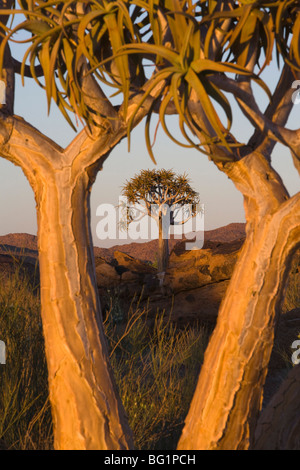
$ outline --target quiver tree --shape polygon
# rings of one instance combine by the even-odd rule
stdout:
[[[134,112],[133,126],[141,120],[162,88],[160,84],[148,94],[146,81],[141,81],[143,70],[138,61],[123,57],[109,61],[109,57],[128,41],[138,41],[139,29],[135,24],[140,9],[136,7],[128,11],[128,2],[88,1],[83,2],[57,1],[19,1],[20,8],[15,8],[13,0],[1,1],[1,22],[0,77],[5,85],[5,99],[0,107],[0,153],[2,157],[21,167],[33,190],[36,199],[42,315],[49,379],[49,388],[54,427],[55,449],[126,449],[132,447],[132,438],[109,364],[107,346],[103,331],[100,302],[98,296],[94,265],[93,247],[90,226],[90,192],[98,172],[114,147],[127,134],[127,123]],[[65,150],[14,113],[14,77],[16,73],[33,78],[45,91],[49,106],[54,101],[70,125],[74,127],[72,116],[76,115],[85,126]],[[29,32],[26,41],[30,45],[21,64],[12,57],[9,42],[15,41],[15,32]],[[123,104],[114,106],[102,89],[103,83],[123,92]],[[147,97],[142,108],[135,114],[136,104],[147,91]],[[131,94],[129,87],[131,81],[139,87],[139,93]],[[17,26],[8,21],[11,16],[18,17]]]
[[[156,112],[164,131],[179,144],[185,147],[197,148],[231,179],[243,196],[247,224],[246,238],[219,313],[216,327],[208,346],[195,393],[178,446],[182,449],[246,449],[251,447],[262,400],[263,389],[274,338],[274,333],[290,262],[300,242],[300,193],[290,196],[280,176],[272,166],[271,157],[275,144],[279,141],[290,150],[296,171],[300,172],[300,130],[287,128],[286,123],[293,107],[294,83],[300,72],[299,39],[300,26],[299,1],[260,2],[168,0],[140,1],[88,1],[82,2],[53,1],[19,2],[26,19],[12,30],[6,26],[10,13],[17,14],[21,10],[12,10],[13,0],[1,1],[1,77],[6,85],[6,104],[1,106],[1,156],[22,167],[34,191],[37,204],[42,310],[49,375],[49,385],[54,421],[56,448],[127,448],[131,446],[131,437],[108,363],[107,349],[102,329],[100,307],[97,295],[89,220],[89,194],[97,173],[113,147],[146,115],[146,141],[150,154],[154,158],[149,136],[151,117]],[[53,99],[71,125],[70,113],[75,113],[87,126],[65,150],[13,114],[14,73],[31,76],[45,89],[49,105]],[[248,142],[242,142],[231,131],[232,108],[229,94],[253,127],[253,134]],[[9,42],[14,33],[22,29],[30,32],[28,53],[21,65],[10,55]],[[279,79],[274,91],[270,91],[260,74],[270,63],[275,48],[279,69]],[[102,82],[123,93],[123,103],[116,107],[104,93]],[[183,139],[175,138],[168,128],[166,114],[176,114]],[[262,110],[253,91],[254,82],[268,94],[269,104]],[[223,109],[228,123],[220,118],[216,102]],[[152,63],[152,75],[143,71]]]
[[[122,193],[126,200],[126,206],[127,222],[137,221],[146,216],[152,217],[156,222],[158,226],[159,237],[158,242],[158,272],[164,272],[167,267],[169,255],[169,245],[170,227],[177,225],[184,225],[187,221],[196,216],[199,211],[199,197],[197,192],[193,190],[186,175],[176,175],[174,171],[161,169],[163,170],[142,170],[140,174],[136,175],[125,184],[122,189]]]
[[[153,157],[150,135],[150,122],[154,112],[159,112],[159,122],[169,137],[182,146],[196,148],[208,156],[218,169],[226,174],[243,195],[246,220],[246,238],[224,299],[221,305],[216,326],[206,351],[197,386],[179,443],[178,449],[248,449],[252,445],[257,418],[261,408],[264,386],[282,297],[292,257],[300,242],[300,193],[291,196],[272,164],[271,155],[278,141],[290,150],[296,171],[300,172],[300,129],[290,130],[286,124],[292,109],[300,70],[299,40],[300,34],[300,5],[298,1],[255,2],[166,0],[142,3],[148,12],[148,24],[152,34],[152,42],[122,46],[120,54],[144,55],[159,70],[149,82],[154,88],[161,79],[165,82],[164,91],[149,110],[145,128],[149,151]],[[239,135],[234,135],[231,126],[233,117],[232,106],[234,101],[253,128],[253,134],[247,142],[242,142]],[[277,58],[278,82],[272,93],[260,74],[269,68],[274,51]],[[167,114],[178,114],[178,123],[183,137],[181,141],[167,126]],[[262,110],[254,91],[254,83],[267,93],[269,104]],[[222,118],[219,105],[223,111],[227,122]]]

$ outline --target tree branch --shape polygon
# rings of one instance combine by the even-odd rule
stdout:
[[[93,120],[95,124],[92,128],[92,137],[95,138],[101,133],[103,129],[107,129],[108,126],[113,129],[117,127],[119,119],[118,114],[114,107],[102,90],[99,84],[90,72],[90,68],[85,58],[82,56],[78,64],[81,75],[81,80],[82,96],[85,104],[90,110],[90,112],[93,116]]]
[[[20,74],[21,70],[21,66],[22,64],[17,59],[13,58],[13,64],[15,73],[16,73]],[[41,65],[38,65],[34,67],[36,77],[40,77],[44,76],[44,73],[43,69]],[[27,77],[32,78],[32,76],[31,69],[29,65],[25,65],[24,71],[24,75]]]
[[[275,105],[270,107],[265,114],[261,112],[254,98],[250,83],[247,82],[239,83],[223,75],[224,76],[215,76],[210,79],[223,90],[232,93],[237,101],[243,113],[250,121],[257,130],[257,133],[263,134],[263,143],[259,144],[257,151],[264,154],[265,158],[269,161],[271,153],[267,153],[267,149],[272,150],[275,144],[271,141],[278,141],[282,143],[286,146],[291,149],[294,158],[294,162],[299,172],[300,158],[300,129],[296,130],[290,130],[277,123],[279,122],[284,124],[288,117],[290,106],[287,102],[291,95],[290,91],[279,100],[280,93],[283,95],[283,91],[278,92],[278,101]],[[267,116],[274,117],[273,121]],[[261,152],[260,145],[265,152]],[[253,146],[253,137],[250,139]]]
[[[232,20],[231,18],[225,19],[221,25],[219,23],[217,28],[215,28],[212,36],[210,40],[209,49],[209,57],[211,60],[215,60],[218,53],[220,49],[224,37],[229,30],[232,24]],[[225,1],[218,1],[217,7],[215,11],[218,12],[232,10],[233,4],[232,6],[232,1],[223,2]]]
[[[209,159],[216,163],[224,164],[228,162],[233,162],[239,160],[240,156],[238,150],[233,147],[229,149],[223,146],[215,144],[212,139],[217,136],[209,121],[206,113],[203,109],[201,102],[194,90],[192,90],[190,99],[188,105],[189,111],[193,121],[189,123],[189,129],[197,136],[205,151],[209,154]],[[231,134],[228,133],[227,140],[239,144]]]
[[[285,65],[283,68],[281,75],[271,101],[268,106],[264,114],[265,117],[281,127],[285,126],[293,106],[292,96],[294,92],[291,85],[295,78],[289,66]],[[268,136],[255,129],[254,133],[250,139],[248,144],[252,147],[256,147],[261,152],[267,155],[270,155],[273,149],[276,144],[276,140],[272,139]]]
[[[60,158],[62,149],[50,139],[45,136],[32,126],[21,118],[17,116],[6,116],[2,114],[0,116],[0,153],[2,157],[21,167],[33,188],[35,184],[35,174],[36,168],[46,168],[50,162],[55,162],[58,168],[62,162]]]
[[[0,105],[1,112],[9,115],[13,115],[14,111],[15,84],[15,80],[13,62],[9,46],[7,46],[5,50],[4,57],[2,72],[2,78],[5,84],[5,103]]]

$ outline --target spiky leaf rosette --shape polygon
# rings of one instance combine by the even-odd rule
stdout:
[[[154,102],[147,116],[145,129],[147,146],[151,157],[155,162],[150,137],[150,126],[152,114],[159,112],[159,120],[164,130],[176,143],[211,153],[210,146],[221,145],[229,150],[240,145],[230,134],[232,119],[231,105],[226,95],[214,82],[213,77],[232,76],[236,78],[255,82],[271,95],[260,74],[269,63],[275,46],[279,63],[281,58],[296,72],[300,67],[299,41],[300,23],[300,0],[269,1],[161,0],[113,0],[85,0],[80,2],[51,0],[19,0],[19,9],[8,10],[2,9],[2,15],[14,15],[24,19],[11,29],[2,24],[3,37],[0,53],[2,62],[6,44],[10,41],[18,42],[16,34],[22,31],[29,31],[29,38],[20,41],[29,45],[22,62],[21,73],[24,80],[27,62],[30,67],[31,75],[46,92],[49,107],[52,100],[56,102],[66,119],[73,126],[68,112],[74,112],[89,124],[93,123],[93,113],[87,104],[81,87],[82,72],[81,65],[83,60],[88,66],[88,72],[123,95],[123,108],[125,120],[129,94],[139,93],[140,87],[148,81],[148,85],[128,121],[128,138],[136,115],[154,89],[162,82],[165,86],[164,93]],[[206,117],[205,126],[196,121],[188,105],[193,94],[200,102]],[[180,140],[168,129],[166,117],[171,107],[178,115],[178,123],[184,139]],[[195,129],[202,134],[201,143],[190,136]],[[218,106],[222,107],[228,123],[222,123]],[[41,66],[44,78],[40,79],[37,73],[37,65]],[[147,78],[146,70],[152,64],[153,75]]]
[[[294,70],[299,70],[300,63],[299,44],[300,19],[299,10],[299,1],[214,1],[153,0],[135,2],[147,12],[148,31],[151,37],[147,42],[123,45],[122,49],[125,54],[140,54],[153,61],[157,71],[153,78],[147,93],[150,94],[160,81],[166,81],[165,91],[163,95],[148,113],[145,130],[148,150],[154,161],[150,135],[150,123],[152,115],[159,110],[159,120],[164,130],[173,141],[185,147],[194,147],[204,151],[217,144],[223,146],[229,150],[240,145],[230,134],[232,119],[231,105],[226,96],[214,82],[213,77],[230,77],[234,79],[257,83],[271,99],[271,93],[260,75],[270,62],[275,45],[280,66],[280,57]],[[200,127],[193,117],[188,105],[192,95],[197,96],[206,117],[206,125]],[[175,109],[178,115],[180,129],[185,141],[181,141],[167,128],[166,117],[170,108]],[[196,130],[202,134],[201,144],[193,140],[188,130]],[[219,109],[217,105],[221,106],[227,118],[226,126],[221,120]],[[134,121],[133,114],[128,124],[128,138]],[[141,107],[147,96],[145,95],[140,102]]]
[[[88,64],[88,70],[101,82],[123,94],[124,106],[124,113],[126,114],[130,83],[143,74],[143,70],[136,58],[130,58],[126,55],[120,56],[109,61],[109,58],[116,54],[124,44],[136,42],[139,29],[134,23],[138,14],[138,7],[134,8],[129,12],[129,2],[118,0],[114,1],[98,0],[86,0],[79,2],[67,0],[60,1],[52,0],[39,0],[35,1],[19,0],[20,9],[5,10],[1,13],[18,17],[18,24],[10,28],[4,27],[5,35],[1,43],[0,56],[0,62],[2,63],[6,45],[9,41],[29,45],[24,55],[20,70],[23,82],[29,65],[31,75],[40,87],[46,91],[49,110],[53,99],[69,124],[74,127],[69,115],[69,111],[74,113],[88,124],[92,124],[92,113],[87,104],[82,89],[82,63]],[[18,40],[18,33],[25,32],[30,33],[26,39]],[[42,68],[42,73],[36,72]]]

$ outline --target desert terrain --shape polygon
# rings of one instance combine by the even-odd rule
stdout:
[[[157,239],[144,243],[133,243],[125,245],[116,245],[110,248],[94,247],[96,275],[104,319],[108,314],[113,307],[116,321],[126,321],[126,314],[132,305],[147,310],[150,323],[159,314],[168,317],[180,328],[195,324],[203,326],[211,333],[217,320],[218,310],[225,293],[245,238],[245,224],[233,223],[224,227],[205,232],[203,249],[199,250],[185,251],[185,240],[170,240],[170,255],[168,267],[163,277],[158,276],[156,267]],[[299,252],[294,257],[290,274],[291,284],[286,291],[293,291],[293,302],[284,301],[281,310],[264,395],[264,405],[270,400],[287,374],[290,367],[291,345],[300,332],[300,306],[299,301],[300,271]],[[38,263],[37,236],[19,233],[0,236],[0,275],[13,272],[18,264],[36,281],[38,277]]]

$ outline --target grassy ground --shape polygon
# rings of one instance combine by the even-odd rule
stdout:
[[[104,326],[109,342],[111,361],[119,388],[120,395],[128,415],[134,435],[136,449],[149,449],[170,450],[175,449],[194,390],[208,340],[208,336],[203,328],[193,326],[178,330],[168,319],[166,315],[158,314],[154,322],[149,322],[146,309],[140,309],[139,304],[127,312],[122,311],[122,305],[115,293],[109,292],[111,309],[106,315]],[[0,279],[0,339],[6,343],[7,351],[7,363],[0,366],[0,448],[5,445],[11,449],[53,449],[53,437],[50,406],[48,398],[47,375],[40,311],[39,291],[17,265],[14,272]],[[284,304],[284,312],[300,306],[299,291],[300,293],[299,273],[293,273],[290,278]]]
[[[120,313],[113,310],[109,313],[105,323],[105,327],[111,350],[111,361],[119,388],[121,398],[128,415],[130,426],[134,434],[136,449],[175,449],[178,441],[194,390],[208,340],[208,336],[203,328],[198,327],[179,329],[159,313],[150,327],[147,318],[147,310],[141,310],[137,306],[135,309],[130,309],[127,317],[126,326],[122,328],[114,318],[120,318]]]
[[[0,336],[6,345],[6,365],[0,365],[0,439],[4,439],[8,447],[14,449],[47,449],[52,448],[52,428],[51,417],[47,386],[47,371],[44,350],[38,291],[34,291],[32,283],[27,276],[23,274],[21,268],[17,267],[15,273],[1,278],[0,285]]]
[[[153,326],[149,326],[146,310],[132,309],[128,312],[120,312],[120,303],[117,297],[112,297],[111,302],[112,307],[106,316],[105,328],[109,342],[111,361],[119,388],[120,394],[129,418],[130,425],[134,433],[136,449],[175,449],[189,404],[192,397],[207,341],[204,330],[197,328],[178,330],[169,322],[162,322],[162,315],[158,315]],[[22,274],[20,268],[0,281],[0,338],[6,343],[7,353],[7,361],[5,365],[0,365],[0,449],[4,442],[9,449],[35,449],[44,450],[53,448],[53,435],[47,385],[47,370],[45,358],[38,290],[34,294],[31,282]]]

